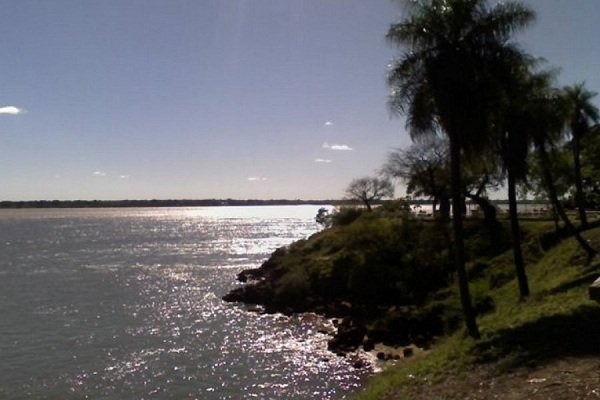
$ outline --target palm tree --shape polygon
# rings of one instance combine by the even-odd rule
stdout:
[[[560,134],[564,125],[565,114],[568,110],[565,97],[550,87],[550,74],[537,74],[530,77],[529,87],[523,91],[522,96],[527,97],[527,107],[524,111],[523,117],[528,133],[531,137],[541,165],[542,178],[548,194],[549,199],[553,205],[554,209],[563,222],[568,232],[573,235],[582,248],[586,251],[589,263],[598,252],[581,236],[579,231],[575,228],[569,219],[557,195],[548,149]]]
[[[392,90],[389,104],[392,111],[407,115],[407,122],[412,138],[441,131],[449,138],[450,154],[455,267],[457,274],[462,307],[468,332],[476,339],[480,336],[472,306],[465,266],[462,212],[463,199],[461,176],[461,158],[481,148],[488,139],[492,123],[491,112],[496,106],[496,94],[500,89],[500,83],[495,77],[496,69],[507,60],[521,59],[521,52],[508,41],[514,31],[524,27],[534,19],[534,11],[514,2],[500,3],[489,9],[485,0],[423,0],[406,2],[408,16],[401,22],[394,24],[389,29],[387,37],[392,43],[407,47],[405,53],[392,65],[388,81]]]
[[[563,89],[568,106],[568,122],[571,134],[571,141],[574,164],[576,194],[575,198],[581,224],[582,228],[587,228],[588,224],[585,208],[586,208],[585,196],[583,192],[583,188],[581,172],[581,162],[580,158],[581,150],[581,141],[590,131],[592,126],[598,122],[600,117],[598,108],[591,101],[598,93],[586,91],[584,82],[573,86],[568,86]]]
[[[500,152],[503,164],[507,174],[507,188],[509,204],[509,216],[510,222],[513,257],[519,289],[520,299],[522,300],[529,296],[530,293],[521,246],[521,231],[518,217],[516,187],[517,181],[521,181],[525,179],[527,168],[526,161],[529,145],[527,135],[521,130],[524,128],[518,115],[513,115],[507,117],[506,123],[509,127],[500,138]]]
[[[536,61],[531,58],[520,65],[513,65],[512,73],[504,77],[504,103],[499,110],[497,139],[498,151],[504,168],[506,172],[509,206],[509,218],[510,222],[513,256],[521,301],[527,298],[530,293],[528,280],[525,267],[525,263],[521,247],[521,231],[518,216],[516,186],[519,181],[525,181],[527,174],[528,166],[526,161],[530,146],[531,138],[529,134],[530,125],[527,116],[527,108],[531,99],[526,95],[528,87],[532,80],[530,70],[534,66]]]

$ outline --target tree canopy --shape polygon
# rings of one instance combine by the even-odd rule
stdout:
[[[346,193],[349,198],[361,201],[369,211],[371,211],[373,202],[385,198],[393,197],[394,192],[394,188],[392,184],[387,178],[365,177],[361,178],[355,179],[347,186]]]
[[[464,202],[461,163],[463,157],[473,155],[491,142],[495,114],[501,94],[503,77],[509,74],[515,65],[520,65],[526,57],[510,40],[514,32],[527,26],[534,18],[533,10],[514,2],[501,3],[489,8],[486,0],[421,0],[407,3],[407,14],[403,21],[392,25],[388,31],[387,38],[391,43],[405,47],[402,56],[392,65],[388,79],[391,92],[389,104],[392,112],[406,115],[410,134],[413,138],[438,132],[445,134],[449,139],[454,245],[454,256],[466,325],[471,336],[480,337],[474,316],[466,274],[463,238],[462,208]]]

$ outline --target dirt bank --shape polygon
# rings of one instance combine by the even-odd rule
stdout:
[[[459,375],[450,374],[436,381],[432,382],[425,378],[408,385],[396,389],[385,398],[385,400],[406,400],[410,399],[431,400],[437,399],[486,400],[496,399],[509,400],[551,400],[600,399],[600,357],[595,356],[579,358],[567,358],[553,361],[542,366],[523,366],[504,372],[500,364],[482,365],[467,373]]]

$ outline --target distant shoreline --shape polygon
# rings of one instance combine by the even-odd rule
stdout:
[[[357,202],[350,200],[302,200],[298,199],[294,200],[284,199],[263,200],[251,199],[242,200],[238,199],[209,199],[191,200],[187,199],[177,200],[170,199],[164,200],[151,199],[153,200],[44,200],[22,201],[0,201],[0,209],[46,208],[123,208],[146,207],[207,207],[230,206],[264,206],[307,205],[331,205],[336,206],[353,205],[357,205]],[[412,200],[410,204],[417,205],[431,205],[433,201],[427,200]],[[532,200],[527,200],[523,201],[519,201],[519,204],[543,204],[544,202]],[[496,205],[508,204],[508,200],[491,200]]]
[[[340,200],[287,200],[283,199],[271,200],[257,200],[251,199],[247,200],[227,199],[178,200],[154,200],[46,200],[24,201],[0,201],[0,209],[44,208],[117,208],[152,207],[206,207],[229,206],[271,206],[294,205],[337,205],[352,204],[351,202]]]

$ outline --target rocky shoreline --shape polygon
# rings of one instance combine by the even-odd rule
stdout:
[[[223,297],[223,301],[244,303],[250,306],[250,311],[271,314],[280,313],[286,315],[291,315],[297,313],[313,313],[321,317],[332,319],[333,329],[323,326],[318,329],[319,333],[329,334],[332,338],[328,343],[328,349],[341,356],[357,350],[361,345],[366,352],[374,348],[370,341],[365,341],[365,333],[351,317],[351,304],[342,301],[325,304],[321,304],[313,298],[307,298],[305,302],[284,304],[272,302],[274,289],[272,283],[274,278],[271,258],[259,268],[244,270],[237,275],[237,280],[245,285],[234,289]]]
[[[284,250],[279,249],[259,268],[244,270],[237,275],[237,280],[245,285],[232,290],[223,297],[223,301],[245,303],[251,312],[272,314],[279,313],[289,315],[300,313],[313,314],[331,321],[332,326],[322,325],[318,328],[318,332],[332,336],[328,343],[328,350],[339,356],[346,357],[357,368],[367,367],[369,363],[366,358],[357,356],[358,353],[368,353],[372,360],[376,359],[381,361],[396,360],[410,357],[427,349],[436,336],[442,334],[443,328],[440,316],[425,312],[420,312],[414,307],[400,307],[396,306],[380,309],[376,314],[366,315],[362,308],[356,309],[346,298],[326,299],[315,296],[308,296],[302,301],[285,302],[274,301],[275,281],[282,276],[277,259]],[[390,323],[395,329],[390,329]]]
[[[335,329],[328,344],[329,350],[341,356],[359,352],[374,352],[378,359],[395,359],[413,355],[416,349],[427,349],[438,338],[459,327],[461,315],[452,291],[448,286],[451,277],[444,231],[435,222],[408,218],[390,204],[370,213],[354,210],[342,210],[335,214],[333,225],[306,238],[275,250],[260,267],[242,271],[236,276],[240,284],[223,297],[224,301],[244,303],[258,312],[288,314],[313,313],[335,321]],[[476,258],[487,249],[484,229],[475,224],[468,235],[475,237]],[[382,351],[377,351],[377,346],[384,346]]]

